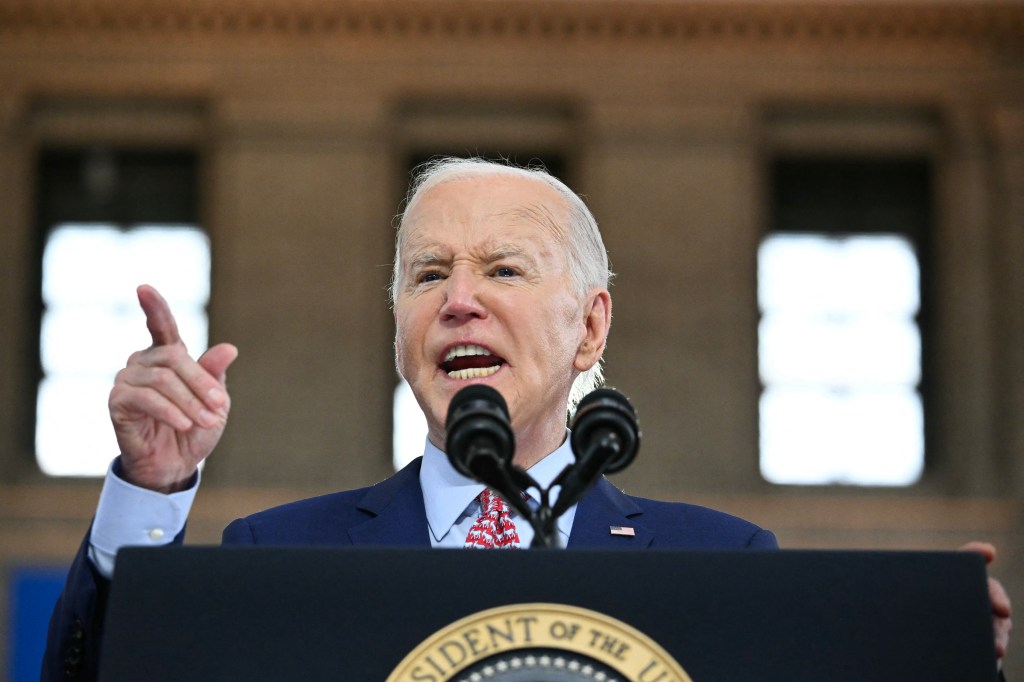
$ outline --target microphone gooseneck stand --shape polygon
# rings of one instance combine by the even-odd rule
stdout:
[[[535,533],[530,548],[557,548],[557,519],[586,493],[604,473],[616,473],[629,465],[635,457],[639,446],[640,435],[635,411],[626,397],[613,389],[603,388],[588,394],[580,403],[571,423],[571,446],[577,460],[561,471],[547,488],[542,487],[522,468],[512,463],[515,445],[506,402],[498,392],[488,386],[478,384],[462,389],[451,399],[446,420],[446,452],[454,468],[464,475],[478,480],[494,490],[531,525]],[[536,510],[527,502],[525,491],[535,489],[540,499]],[[557,488],[559,492],[554,506],[550,502],[551,491]]]

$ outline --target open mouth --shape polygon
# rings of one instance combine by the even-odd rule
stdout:
[[[495,374],[505,362],[502,358],[498,357],[482,346],[471,344],[455,346],[449,349],[440,366],[452,379],[463,380],[486,377]]]

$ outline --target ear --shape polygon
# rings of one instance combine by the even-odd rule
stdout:
[[[575,368],[581,372],[587,371],[599,361],[604,351],[611,322],[611,300],[609,292],[603,288],[596,288],[590,292],[584,302],[583,313],[584,335],[578,347],[574,363]]]

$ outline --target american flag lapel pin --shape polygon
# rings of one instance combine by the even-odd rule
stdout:
[[[634,537],[635,533],[634,528],[630,527],[618,526],[610,526],[610,534],[614,536],[621,536]]]

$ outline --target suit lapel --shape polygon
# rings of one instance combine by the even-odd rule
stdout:
[[[429,534],[419,476],[421,460],[419,458],[395,475],[370,488],[359,502],[358,508],[368,516],[367,520],[349,528],[348,533],[354,546],[430,547]],[[638,505],[602,477],[578,504],[568,544],[569,548],[632,549],[646,548],[652,543],[655,533],[641,523],[643,511]],[[611,527],[631,528],[634,536],[612,534]]]
[[[354,546],[430,547],[429,534],[419,476],[421,458],[414,461],[393,476],[370,488],[359,503],[357,507],[369,517],[365,522],[351,527],[348,532]]]
[[[627,496],[602,477],[591,491],[586,494],[577,507],[567,548],[636,549],[647,548],[653,541],[655,532],[641,524],[643,510]],[[634,536],[612,534],[612,527],[632,529]]]

